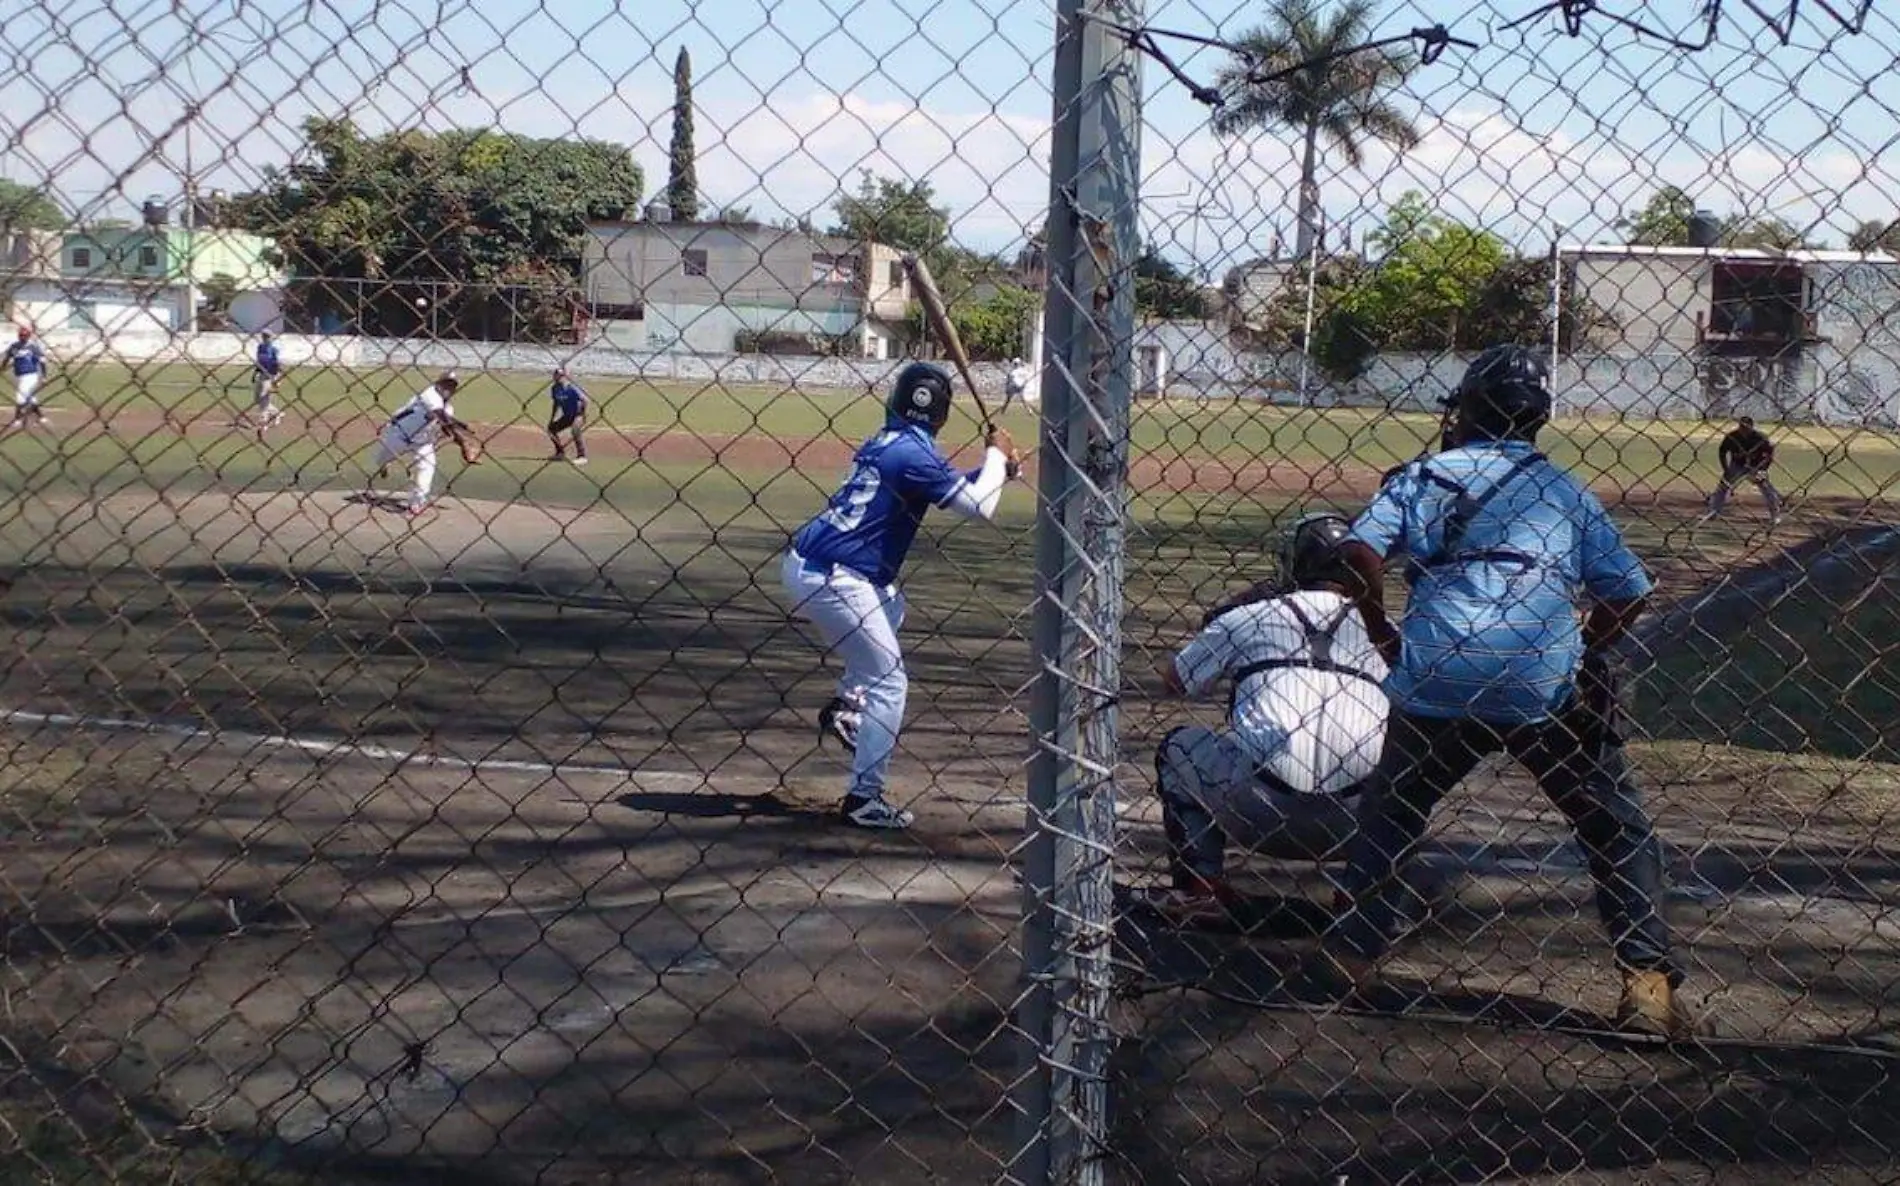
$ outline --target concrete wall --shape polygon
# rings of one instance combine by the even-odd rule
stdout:
[[[1726,376],[1687,353],[1601,354],[1563,358],[1554,374],[1559,413],[1678,419],[1720,418],[1745,412],[1772,421],[1900,428],[1900,343],[1890,352],[1863,340],[1853,351],[1823,345],[1771,376]],[[905,360],[715,355],[627,351],[598,340],[583,348],[287,335],[279,338],[287,363],[355,368],[459,368],[465,375],[489,371],[542,373],[565,363],[584,379],[592,377],[865,391],[883,389]],[[1342,385],[1310,372],[1304,402],[1310,406],[1382,408],[1426,413],[1453,389],[1470,359],[1458,355],[1378,357],[1362,379]],[[1166,396],[1170,398],[1251,399],[1289,405],[1301,403],[1299,355],[1234,355],[1168,358]],[[112,358],[142,362],[187,361],[206,366],[247,364],[255,340],[234,334],[120,333],[109,341],[98,333],[51,329],[42,335],[56,359]],[[1007,363],[974,365],[980,389],[1001,404]]]
[[[778,228],[694,223],[635,223],[593,227],[584,250],[585,288],[590,301],[614,304],[646,303],[704,307],[720,305],[828,309],[846,302],[865,307],[864,259],[855,243]],[[704,254],[704,275],[690,275],[684,264],[688,253]],[[888,286],[888,276],[878,278],[880,295]]]
[[[1624,350],[1646,350],[1660,346],[1687,352],[1696,346],[1696,314],[1708,315],[1713,297],[1711,260],[1695,257],[1581,255],[1574,259],[1576,292],[1609,314],[1617,328],[1605,332],[1612,340],[1605,345]]]

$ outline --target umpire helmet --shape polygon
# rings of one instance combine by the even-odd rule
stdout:
[[[1341,547],[1349,537],[1351,528],[1347,519],[1334,513],[1316,513],[1301,518],[1286,535],[1281,547],[1280,566],[1282,581],[1294,588],[1304,588],[1324,582],[1351,584],[1354,577],[1341,554]]]
[[[887,411],[893,417],[922,427],[934,435],[948,420],[952,398],[952,387],[948,374],[938,367],[922,362],[912,362],[899,372],[887,402]]]
[[[1532,441],[1549,419],[1553,404],[1548,363],[1542,353],[1519,345],[1497,345],[1484,350],[1468,367],[1455,394],[1457,436],[1462,442],[1476,439]]]

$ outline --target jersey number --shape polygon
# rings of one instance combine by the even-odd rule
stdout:
[[[822,517],[825,522],[839,531],[848,532],[858,527],[862,522],[881,485],[881,474],[875,465],[863,464],[857,466],[833,499]]]

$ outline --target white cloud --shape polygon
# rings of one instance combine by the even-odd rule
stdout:
[[[1606,124],[1580,135],[1559,118],[1538,129],[1495,103],[1454,105],[1425,124],[1423,142],[1402,156],[1374,143],[1361,170],[1348,169],[1334,152],[1323,158],[1322,191],[1330,223],[1358,240],[1400,192],[1421,189],[1456,217],[1483,224],[1534,250],[1548,241],[1553,223],[1571,228],[1570,237],[1605,238],[1615,216],[1661,184],[1684,185],[1715,209],[1777,213],[1799,224],[1826,222],[1834,238],[1859,219],[1894,215],[1896,179],[1884,145],[1859,148],[1843,137],[1805,145],[1779,145],[1754,123],[1707,144],[1680,127],[1652,136]],[[747,205],[760,215],[811,213],[822,222],[840,191],[855,188],[859,171],[928,179],[954,214],[960,239],[1006,251],[1043,220],[1047,197],[1048,122],[1016,111],[954,109],[787,87],[766,98],[710,87],[697,108],[700,186],[709,203]],[[498,125],[537,135],[585,134],[632,144],[655,192],[664,184],[671,87],[629,84],[491,94],[398,77],[344,105],[299,78],[237,87],[211,101],[198,125],[196,160],[202,184],[236,189],[257,182],[266,164],[282,164],[300,143],[299,123],[309,113],[353,114],[368,127]],[[1178,103],[1154,105],[1143,138],[1143,211],[1149,234],[1176,258],[1200,260],[1214,274],[1268,250],[1275,230],[1292,240],[1297,169],[1291,137],[1269,132],[1225,142],[1211,134],[1200,109]],[[160,139],[178,117],[180,104],[162,91],[130,103],[97,82],[79,81],[54,96],[44,81],[28,90],[19,81],[0,88],[0,130],[12,144],[0,172],[47,177],[69,199],[89,200],[104,189],[116,215],[148,192],[176,193],[183,135]],[[1032,108],[1042,102],[1017,79]]]

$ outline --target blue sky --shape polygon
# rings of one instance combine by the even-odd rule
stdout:
[[[544,5],[517,0],[187,0],[94,0],[8,18],[5,36],[17,59],[0,84],[0,174],[50,187],[85,213],[127,216],[146,193],[177,193],[186,158],[183,111],[193,95],[204,101],[190,144],[200,184],[240,190],[294,153],[307,114],[351,115],[368,128],[489,126],[542,135],[584,134],[629,144],[656,187],[663,181],[674,53],[684,44],[694,56],[701,186],[710,202],[743,204],[762,216],[825,210],[862,170],[929,178],[952,210],[960,239],[1007,251],[1040,221],[1044,207],[1054,0],[555,0]],[[1848,38],[1809,0],[1792,45],[1783,47],[1740,0],[1731,0],[1720,45],[1695,55],[1644,42],[1595,17],[1580,39],[1563,36],[1553,16],[1515,33],[1500,26],[1534,4],[1388,3],[1383,22],[1391,31],[1439,21],[1481,45],[1418,70],[1397,102],[1417,115],[1426,142],[1403,158],[1378,150],[1358,172],[1329,158],[1323,187],[1329,219],[1358,239],[1403,189],[1425,189],[1449,212],[1541,249],[1561,222],[1569,239],[1607,239],[1612,218],[1663,182],[1686,185],[1714,209],[1776,212],[1837,241],[1856,220],[1900,214],[1900,23],[1877,14],[1860,37]],[[1215,275],[1292,232],[1292,138],[1280,131],[1223,143],[1206,131],[1206,111],[1152,65],[1145,70],[1144,218],[1169,254]],[[1151,25],[1232,34],[1251,23],[1259,1],[1151,2]],[[1686,24],[1686,0],[1605,5],[1657,25]],[[1171,44],[1190,73],[1210,78],[1220,52]]]

